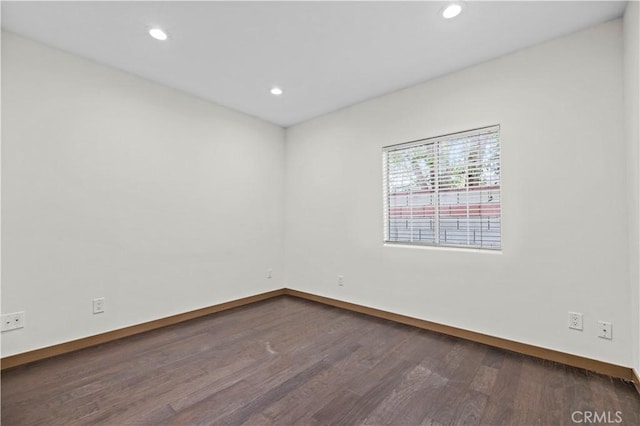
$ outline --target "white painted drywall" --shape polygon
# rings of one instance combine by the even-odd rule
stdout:
[[[638,336],[637,304],[639,288],[631,283],[639,261],[629,261],[629,236],[639,213],[625,210],[630,191],[638,188],[637,167],[624,159],[637,145],[637,96],[627,96],[637,74],[637,21],[628,24],[635,3],[625,17],[625,109],[622,82],[622,25],[618,20],[307,122],[287,130],[285,154],[282,129],[144,80],[3,32],[2,49],[3,312],[27,311],[27,328],[4,333],[2,355],[6,356],[285,286],[620,364],[637,366]],[[383,247],[381,146],[492,124],[502,124],[504,249],[501,254],[459,250]],[[614,341],[595,338],[595,324],[600,318],[614,322]],[[566,329],[568,309],[585,313],[584,333]],[[107,312],[91,315],[91,298],[107,297]],[[282,280],[282,235],[286,237],[287,280]],[[283,225],[283,169],[286,165],[286,229]],[[345,276],[345,287],[337,287],[337,274]],[[266,280],[265,271],[274,268],[274,279]]]
[[[631,303],[632,323],[634,327],[632,331],[634,367],[640,373],[640,252],[639,248],[640,238],[640,211],[639,207],[640,199],[640,133],[639,129],[640,67],[640,34],[639,30],[640,18],[640,9],[638,1],[630,1],[627,5],[623,21],[624,35],[624,90],[625,134],[628,150],[629,219],[629,255],[631,291],[632,295],[630,299]]]
[[[2,33],[2,251],[2,312],[26,311],[27,328],[3,333],[2,356],[6,356],[282,287],[284,129],[142,79],[7,33]],[[92,298],[106,297],[106,313],[92,315]],[[274,278],[266,279],[266,269],[273,268]]]
[[[289,128],[286,135],[285,284],[292,288],[518,341],[624,365],[632,365],[627,224],[626,148],[623,131],[622,54],[622,20],[616,20],[367,102]],[[502,147],[503,250],[501,254],[447,249],[421,249],[383,246],[382,146],[496,124],[500,124]],[[610,341],[596,338],[597,320],[613,321],[614,339]],[[568,310],[584,313],[584,332],[568,330]],[[344,287],[337,287],[338,274],[344,275]]]

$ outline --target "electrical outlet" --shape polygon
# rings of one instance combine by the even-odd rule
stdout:
[[[272,277],[272,269],[268,269],[267,272],[267,279],[271,279]]]
[[[573,312],[569,312],[569,327],[570,329],[583,330],[583,315],[580,313]]]
[[[19,313],[15,313],[13,319],[14,329],[23,328],[24,326],[24,312],[17,312]]]
[[[338,286],[344,286],[344,281],[343,283],[344,278],[343,275],[338,275],[338,279],[337,282]]]
[[[612,323],[608,322],[600,321],[598,321],[598,337],[611,340],[612,338]]]
[[[13,314],[5,314],[7,315],[2,315],[2,331],[6,331],[14,329],[13,328],[13,320],[12,318]]]
[[[103,313],[105,309],[105,299],[103,298],[98,298],[93,300],[93,314]]]
[[[1,327],[1,331],[7,331],[22,328],[25,326],[25,312],[15,312],[17,313],[5,314],[1,316],[2,322]]]

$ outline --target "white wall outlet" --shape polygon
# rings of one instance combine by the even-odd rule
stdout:
[[[1,316],[2,321],[2,325],[1,329],[2,331],[6,331],[14,329],[13,326],[12,314],[5,314]]]
[[[573,312],[569,312],[569,327],[570,329],[583,330],[583,315],[580,313]]]
[[[343,275],[338,275],[338,277],[337,282],[338,286],[344,286],[344,279]]]
[[[1,327],[1,331],[7,331],[22,328],[25,326],[25,312],[15,312],[17,313],[5,314],[1,316],[2,322]]]
[[[103,298],[98,298],[93,300],[93,314],[103,313],[105,309],[105,299]]]
[[[598,321],[598,337],[611,340],[612,338],[612,323],[608,322],[600,321]]]
[[[272,269],[268,269],[267,272],[267,279],[271,279],[272,277],[273,272]]]
[[[25,315],[24,311],[13,314],[15,315],[13,319],[14,323],[14,327],[15,329],[22,328],[25,326]]]

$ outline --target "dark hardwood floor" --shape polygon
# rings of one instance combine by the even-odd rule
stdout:
[[[434,425],[468,424],[499,425],[538,425],[587,424],[586,419],[631,425],[640,425],[640,398],[630,383],[577,369],[295,298],[279,297],[6,371],[2,375],[2,422],[5,426],[71,424],[101,425],[274,424],[284,425],[313,424],[349,425],[353,424]]]

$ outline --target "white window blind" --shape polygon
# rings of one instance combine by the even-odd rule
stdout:
[[[385,242],[394,243],[432,245],[493,249],[501,249],[501,214],[499,125],[392,146],[383,148],[385,236]]]

